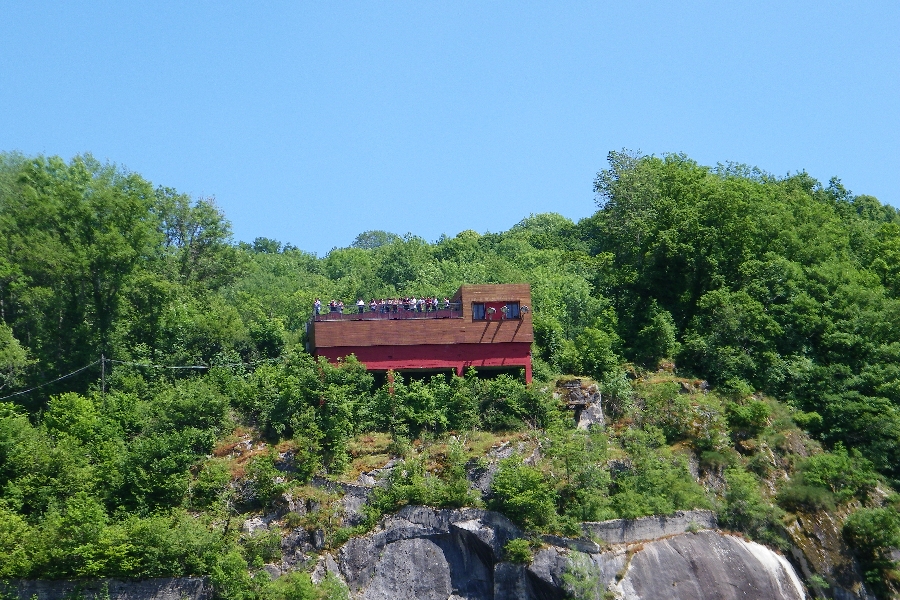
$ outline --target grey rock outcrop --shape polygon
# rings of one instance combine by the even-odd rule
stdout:
[[[521,535],[520,531],[502,515],[476,509],[454,510],[437,510],[421,507],[406,507],[397,514],[384,520],[378,530],[370,535],[352,539],[339,550],[337,557],[340,574],[357,598],[373,599],[382,598],[438,598],[445,600],[453,594],[462,598],[493,598],[493,566],[501,561],[502,549],[506,542]]]
[[[314,477],[312,483],[316,486],[329,491],[341,493],[340,505],[342,512],[342,517],[345,525],[355,526],[364,520],[363,508],[372,492],[374,485],[334,482],[321,477]]]
[[[753,598],[776,600],[801,600],[806,597],[804,587],[793,568],[787,560],[766,547],[737,537],[712,531],[706,531],[695,534],[685,534],[648,543],[632,557],[625,575],[616,588],[625,600],[693,600],[707,598],[730,600]]]
[[[799,512],[795,514],[795,521],[787,527],[792,543],[791,553],[794,561],[805,575],[819,574],[827,583],[826,589],[818,590],[823,594],[827,592],[830,596],[840,600],[875,600],[865,587],[861,570],[852,551],[847,545],[841,534],[841,525],[848,513],[839,508],[837,511],[821,511],[811,514]]]
[[[469,482],[470,489],[480,494],[483,500],[490,498],[493,480],[498,470],[500,461],[511,457],[516,454],[522,454],[526,449],[526,444],[522,442],[515,444],[507,441],[491,449],[482,460],[470,460],[466,467],[466,476]],[[523,459],[523,464],[534,465],[540,457],[540,446],[534,448],[529,456]]]
[[[73,598],[82,598],[90,600],[209,600],[212,596],[212,588],[204,578],[194,577],[160,578],[141,580],[104,579],[83,581],[59,580],[26,580],[14,581],[5,586],[0,586],[0,592],[11,597],[26,600],[36,598],[40,600],[69,600]]]
[[[244,521],[241,528],[242,532],[248,534],[252,534],[257,531],[264,531],[268,530],[268,523],[266,518],[257,516],[258,517],[252,517]]]
[[[528,565],[506,562],[502,551],[507,541],[521,536],[521,531],[501,514],[476,509],[438,510],[422,507],[406,507],[394,516],[385,518],[375,532],[350,540],[339,550],[332,565],[321,567],[336,573],[348,584],[353,598],[364,600],[411,598],[430,600],[508,600],[517,599],[561,600],[569,594],[564,577],[575,559],[587,565],[580,573],[599,594],[610,590],[627,599],[684,598],[765,598],[775,600],[803,600],[805,589],[787,559],[763,546],[713,530],[689,533],[703,527],[715,527],[715,517],[710,511],[686,511],[672,516],[585,524],[595,539],[544,536],[544,544]]]
[[[586,536],[590,538],[597,538],[609,544],[617,544],[632,543],[656,539],[689,531],[704,529],[713,529],[717,527],[717,520],[713,511],[703,510],[679,511],[669,516],[654,516],[635,519],[619,519],[600,522],[586,522],[581,525]]]
[[[562,600],[569,596],[572,577],[599,597],[608,591],[625,600],[765,598],[769,600],[804,600],[806,591],[789,561],[768,548],[715,530],[715,516],[708,511],[685,511],[671,516],[584,524],[586,536],[576,539],[548,535],[528,565],[505,561],[504,548],[509,541],[522,536],[522,532],[502,514],[478,509],[441,510],[409,505],[396,514],[383,519],[375,531],[350,540],[334,554],[322,553],[312,574],[316,582],[331,572],[345,581],[355,600],[384,600],[402,598],[429,600]],[[27,581],[12,583],[12,597],[62,600],[79,594],[87,600],[109,597],[113,600],[208,600],[212,593],[206,581],[195,577],[138,581],[103,580],[91,582]],[[292,566],[287,562],[264,567],[274,578]]]
[[[602,427],[605,422],[602,404],[602,397],[597,384],[586,382],[578,379],[559,382],[554,393],[555,397],[565,402],[567,406],[574,411],[574,419],[578,429],[587,429],[593,426]]]
[[[601,426],[604,424],[604,417],[601,403],[598,397],[597,402],[587,405],[583,409],[576,411],[576,425],[578,429],[588,429],[592,426],[596,425]]]

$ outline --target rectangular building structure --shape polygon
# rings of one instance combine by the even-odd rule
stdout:
[[[463,285],[452,299],[453,310],[440,310],[433,312],[400,311],[392,314],[364,313],[333,314],[314,316],[308,327],[309,351],[332,362],[352,354],[371,371],[454,370],[460,377],[469,366],[481,370],[524,368],[527,383],[532,379],[531,352],[533,337],[530,288],[528,284]]]

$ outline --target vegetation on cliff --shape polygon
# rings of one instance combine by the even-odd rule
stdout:
[[[852,194],[835,179],[823,186],[804,173],[777,177],[739,165],[700,166],[683,155],[649,157],[620,152],[596,178],[598,212],[576,223],[554,214],[532,215],[504,233],[466,232],[430,243],[416,236],[366,231],[351,245],[318,257],[268,239],[234,244],[228,222],[211,199],[193,199],[85,155],[72,160],[0,154],[0,560],[0,578],[208,574],[224,597],[304,597],[325,592],[298,576],[274,585],[261,569],[273,546],[239,529],[244,515],[270,509],[288,492],[299,493],[316,473],[338,478],[380,466],[361,439],[388,440],[378,456],[406,459],[373,501],[373,514],[411,502],[453,506],[480,502],[465,482],[465,465],[485,450],[476,443],[495,435],[516,436],[535,457],[501,462],[489,504],[534,530],[573,532],[577,522],[712,506],[724,525],[776,546],[790,543],[792,516],[836,509],[847,515],[844,538],[857,549],[870,583],[884,595],[898,584],[887,550],[900,543],[900,521],[890,489],[900,481],[900,215],[870,196]],[[461,283],[530,282],[534,305],[536,383],[529,388],[513,377],[401,379],[382,385],[351,358],[336,366],[315,362],[304,350],[304,327],[315,297],[343,299],[451,295]],[[562,374],[583,375],[599,382],[610,421],[604,431],[577,432],[550,385]],[[306,525],[329,532],[335,544],[356,530],[322,526],[329,516],[321,513]]]

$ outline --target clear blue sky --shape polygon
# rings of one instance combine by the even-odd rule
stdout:
[[[576,220],[595,212],[592,181],[610,150],[626,148],[657,154],[683,152],[704,165],[736,160],[779,175],[804,169],[823,182],[837,175],[849,189],[900,205],[900,2],[737,1],[697,2],[149,2],[53,2],[5,0],[0,5],[0,150],[70,157],[86,151],[193,196],[214,196],[233,224],[236,240],[271,237],[323,256],[332,247],[349,245],[358,233],[372,228],[419,235],[430,241],[465,230],[503,231],[531,213],[554,211]]]

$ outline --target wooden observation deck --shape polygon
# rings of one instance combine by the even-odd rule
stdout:
[[[341,315],[337,317],[332,313],[314,316],[307,328],[310,351],[316,356],[322,356],[333,362],[352,354],[371,371],[444,371],[452,369],[460,376],[469,366],[481,370],[502,370],[523,368],[529,384],[532,376],[531,351],[533,335],[530,288],[528,284],[463,285],[453,297],[450,308],[430,312],[402,311],[384,314],[369,313]]]

